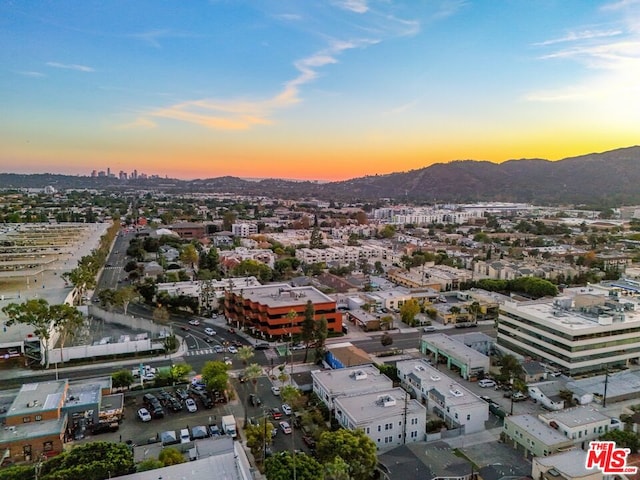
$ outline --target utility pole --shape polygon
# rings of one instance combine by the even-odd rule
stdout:
[[[608,385],[608,365],[606,365],[605,368],[605,382],[604,387],[603,404],[603,408],[606,408],[607,389]]]
[[[404,405],[403,418],[403,445],[406,444],[407,426],[407,422],[408,400],[408,393],[409,392],[405,391]]]

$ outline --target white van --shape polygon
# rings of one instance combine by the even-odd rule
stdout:
[[[186,428],[180,430],[180,443],[189,443],[191,440],[190,434],[188,429]]]
[[[496,386],[496,382],[494,380],[488,379],[483,379],[478,382],[478,385],[483,388],[495,387]]]

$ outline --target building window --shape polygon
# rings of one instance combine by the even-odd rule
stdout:
[[[471,420],[471,415],[469,414],[467,414],[467,419],[466,417],[467,421],[469,421]]]
[[[31,417],[29,416],[25,416],[27,417],[23,417],[23,423],[29,423],[31,421]]]
[[[378,432],[382,431],[381,430],[381,425],[378,425]]]
[[[366,429],[366,434],[369,434],[370,433],[370,429],[368,426]]]
[[[49,452],[53,450],[53,443],[52,441],[48,441],[43,443],[43,451],[45,452]]]
[[[42,415],[35,415],[35,421],[41,421],[42,419]]]

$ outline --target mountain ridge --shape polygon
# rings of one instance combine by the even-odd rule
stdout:
[[[603,152],[586,154],[555,161],[543,159],[512,159],[498,164],[485,160],[455,160],[408,171],[365,176],[332,182],[285,180],[274,178],[248,180],[232,176],[213,177],[193,180],[183,180],[162,178],[121,181],[115,178],[79,176],[56,174],[26,174],[0,173],[0,188],[41,188],[49,184],[59,189],[70,188],[96,188],[121,189],[133,186],[137,188],[160,189],[169,192],[207,192],[270,196],[289,198],[314,198],[328,200],[369,202],[384,198],[425,203],[445,202],[509,201],[542,204],[558,204],[562,203],[616,205],[640,203],[640,146],[631,146]]]

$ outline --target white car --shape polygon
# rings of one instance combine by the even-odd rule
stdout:
[[[212,336],[216,335],[216,333],[212,328],[208,327],[204,329],[205,334]]]
[[[484,388],[494,387],[496,386],[496,382],[494,380],[488,379],[483,379],[478,382],[478,386]]]
[[[233,363],[231,358],[229,357],[224,357],[224,359],[223,360],[226,365],[232,365]]]
[[[237,348],[234,346],[232,345],[227,348],[228,353],[237,354],[238,352]]]
[[[281,407],[282,410],[285,415],[290,415],[292,414],[292,410],[290,406],[287,404],[282,404]]]
[[[280,394],[280,388],[276,386],[272,386],[271,389],[272,393],[277,396],[281,395]]]
[[[279,425],[280,427],[284,434],[291,434],[292,432],[292,430],[288,422],[284,421],[283,421],[279,423]]]
[[[190,398],[188,398],[185,402],[186,407],[189,412],[191,413],[195,413],[197,410],[197,406],[194,400]]]
[[[188,429],[186,428],[180,430],[180,443],[188,443],[191,441],[191,437]]]
[[[139,417],[142,422],[148,422],[152,420],[152,418],[150,412],[145,408],[140,408],[137,413]]]
[[[188,322],[189,324],[194,326],[198,326],[200,325],[200,321],[196,319],[193,319]]]

